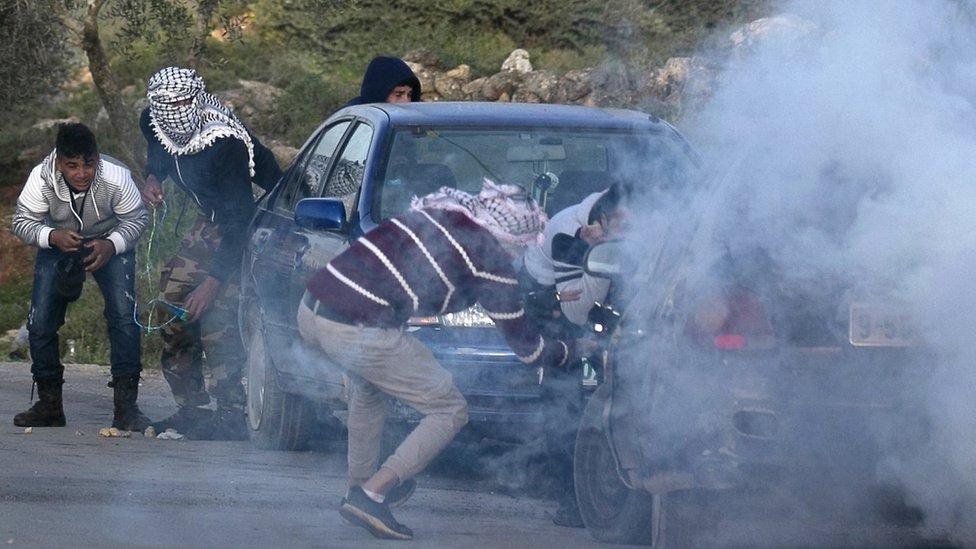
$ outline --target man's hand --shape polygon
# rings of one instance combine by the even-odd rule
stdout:
[[[149,174],[146,179],[145,183],[140,190],[143,201],[147,204],[154,206],[158,205],[163,199],[162,187],[157,179],[153,174]]]
[[[188,313],[187,322],[193,322],[199,319],[208,308],[216,296],[220,286],[220,281],[212,276],[207,276],[188,296],[183,305]]]
[[[115,249],[114,245],[111,241],[104,239],[97,239],[85,243],[84,247],[92,250],[84,260],[85,269],[88,273],[96,271],[105,265],[115,253]]]
[[[606,239],[603,229],[600,223],[594,223],[592,224],[583,226],[580,230],[580,238],[588,244],[592,246]]]
[[[54,247],[63,252],[74,252],[79,250],[79,246],[82,241],[82,236],[78,233],[72,230],[64,229],[57,229],[49,233],[49,244]]]

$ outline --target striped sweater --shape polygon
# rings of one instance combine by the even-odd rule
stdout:
[[[311,277],[308,283],[309,293],[336,316],[349,322],[380,327],[402,327],[411,316],[430,316],[460,311],[478,303],[493,320],[519,359],[529,365],[563,365],[568,358],[569,350],[565,342],[545,339],[536,326],[527,320],[510,257],[492,235],[461,213],[441,210],[418,210],[386,221],[353,243],[348,249]]]
[[[105,154],[101,154],[95,178],[85,199],[86,205],[81,215],[73,208],[71,191],[55,164],[56,152],[52,152],[31,172],[18,200],[12,220],[12,232],[26,244],[46,248],[50,248],[49,237],[54,229],[68,229],[76,231],[86,238],[106,238],[112,242],[117,254],[133,249],[148,223],[148,214],[128,168]]]

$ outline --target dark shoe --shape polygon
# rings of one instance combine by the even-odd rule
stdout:
[[[173,429],[191,439],[205,439],[209,436],[213,419],[213,411],[208,408],[193,406],[181,406],[173,415],[152,424],[157,433],[162,433],[169,429]]]
[[[407,501],[412,496],[416,489],[417,483],[414,478],[410,478],[389,490],[385,498],[385,503],[391,507],[397,507]]]
[[[63,379],[56,380],[49,380],[37,381],[38,401],[29,409],[15,416],[13,421],[15,426],[24,427],[59,427],[67,425],[63,409],[62,391]]]
[[[386,503],[378,503],[368,497],[360,486],[350,488],[347,497],[343,499],[339,511],[341,516],[348,521],[365,529],[377,538],[386,539],[409,540],[413,538],[413,532],[407,527],[399,523],[393,516]]]
[[[126,376],[113,376],[113,380],[108,385],[113,388],[113,397],[114,413],[112,427],[122,430],[142,432],[153,423],[142,413],[137,404],[139,381],[141,377],[137,374]]]
[[[219,407],[217,411],[214,413],[211,428],[211,432],[209,440],[219,440],[236,441],[248,439],[248,428],[243,409],[239,407]]]
[[[553,523],[558,526],[574,528],[581,528],[585,527],[575,497],[568,497],[560,500],[556,511],[552,519]]]

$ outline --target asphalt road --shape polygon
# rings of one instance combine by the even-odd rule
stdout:
[[[98,428],[111,425],[111,389],[104,387],[109,375],[105,367],[70,365],[66,372],[65,409],[69,424],[63,428],[37,428],[29,435],[12,424],[11,417],[28,405],[30,378],[27,364],[0,363],[0,545],[58,547],[166,546],[249,547],[365,547],[390,545],[343,521],[336,510],[346,482],[343,444],[324,445],[315,452],[279,452],[255,450],[246,442],[163,441],[141,437],[114,439],[98,437]],[[418,547],[598,547],[582,530],[556,527],[548,520],[554,506],[546,500],[498,492],[490,481],[471,482],[456,476],[424,476],[414,497],[396,513],[399,520],[413,528]],[[147,372],[141,389],[140,404],[145,413],[155,419],[176,410],[163,379],[155,372]]]
[[[97,431],[111,422],[111,389],[104,387],[109,375],[106,367],[69,365],[65,389],[67,428],[36,428],[31,435],[12,425],[11,417],[28,405],[30,379],[27,364],[0,363],[0,545],[48,547],[294,547],[389,547],[392,542],[376,540],[340,519],[336,509],[345,485],[344,444],[340,441],[323,442],[312,452],[279,452],[255,450],[246,442],[165,441],[134,436],[130,439],[101,438]],[[396,511],[397,518],[415,530],[415,546],[460,548],[531,547],[599,547],[584,530],[555,527],[549,520],[554,504],[534,496],[537,485],[518,476],[526,451],[516,451],[505,459],[509,473],[481,474],[467,472],[436,470],[419,478],[420,489],[408,503]],[[865,522],[839,511],[825,521],[788,502],[750,508],[746,517],[725,517],[703,543],[710,546],[858,546],[892,547],[940,545],[941,534]],[[157,372],[146,372],[139,403],[146,414],[156,419],[176,410],[164,381]]]

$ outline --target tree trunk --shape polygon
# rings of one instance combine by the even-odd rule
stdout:
[[[125,164],[129,166],[138,182],[142,182],[141,171],[144,155],[143,140],[138,132],[136,117],[126,105],[117,81],[112,72],[99,35],[98,16],[105,0],[91,0],[88,4],[81,33],[83,49],[87,57],[89,70],[101,102],[105,109],[121,149],[115,152]]]
[[[188,57],[186,63],[189,68],[198,69],[201,61],[204,57],[206,40],[210,33],[211,29],[211,21],[219,0],[197,0],[194,12],[195,18],[195,32]]]

